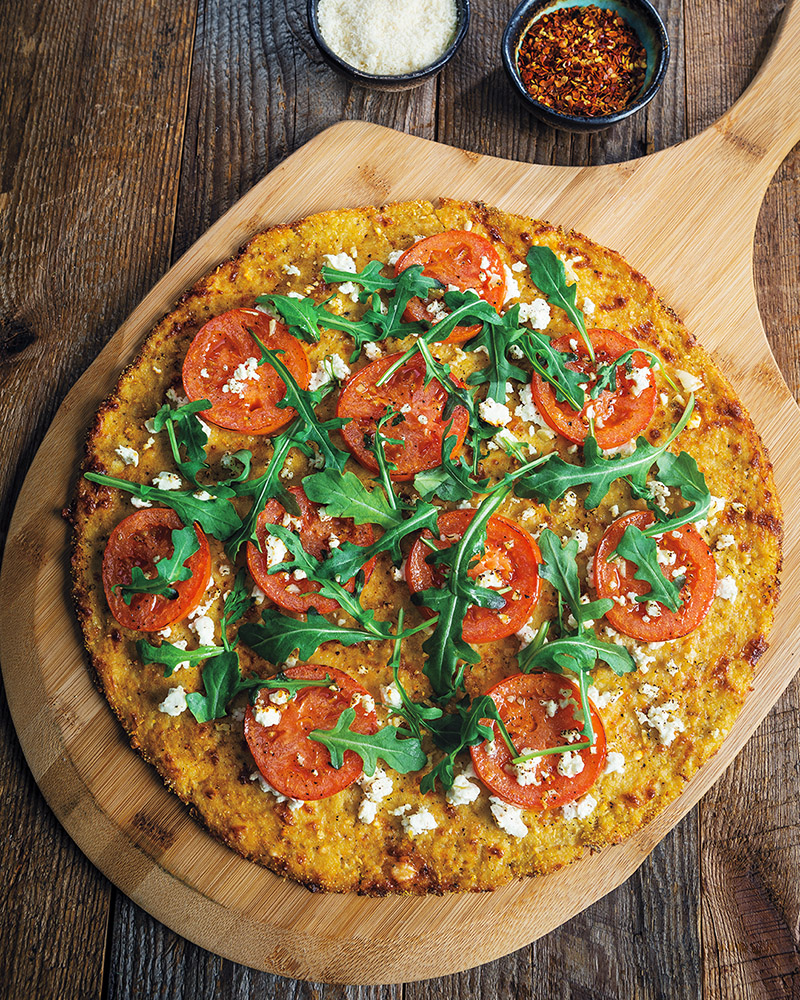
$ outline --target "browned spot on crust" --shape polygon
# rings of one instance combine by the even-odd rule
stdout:
[[[747,643],[742,652],[745,658],[753,665],[755,665],[768,648],[768,643],[766,639],[763,635],[759,635]]]

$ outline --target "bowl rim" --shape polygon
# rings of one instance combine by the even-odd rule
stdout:
[[[618,111],[606,115],[588,116],[576,115],[554,109],[531,96],[521,79],[512,47],[512,36],[516,35],[519,24],[531,8],[538,5],[546,5],[547,0],[522,0],[512,13],[503,34],[501,46],[503,61],[507,72],[520,96],[531,106],[531,110],[547,118],[551,118],[567,124],[584,125],[612,125],[634,114],[652,100],[663,83],[670,57],[670,43],[665,23],[650,0],[622,0],[630,6],[639,8],[653,26],[660,43],[660,49],[656,71],[648,88],[633,102]],[[564,6],[586,6],[574,0],[565,0]],[[607,5],[607,0],[591,0],[595,5],[603,7]],[[520,40],[525,31],[520,31],[519,36]]]
[[[438,59],[426,66],[408,73],[396,74],[374,74],[361,70],[346,61],[332,50],[325,41],[319,26],[317,11],[320,0],[307,0],[307,15],[310,32],[315,43],[327,59],[344,73],[366,84],[385,84],[421,81],[441,70],[455,54],[466,36],[471,18],[471,7],[470,0],[454,0],[457,16],[457,27],[453,40]]]

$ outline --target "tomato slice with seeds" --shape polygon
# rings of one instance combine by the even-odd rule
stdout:
[[[309,380],[309,364],[301,343],[289,333],[287,327],[256,309],[233,309],[209,320],[194,337],[185,358],[182,373],[185,392],[190,400],[208,399],[213,407],[201,414],[202,419],[222,427],[256,435],[272,434],[296,417],[295,409],[277,407],[285,396],[285,383],[268,363],[258,366],[261,351],[253,338],[253,333],[270,349],[282,351],[280,359],[301,387],[307,388]]]
[[[379,421],[390,406],[403,417],[397,424],[389,423],[382,428],[385,436],[399,440],[401,444],[386,444],[386,457],[396,468],[390,475],[395,482],[411,480],[416,473],[439,466],[441,462],[442,439],[451,421],[450,436],[457,437],[450,457],[459,454],[469,425],[469,416],[465,407],[458,404],[447,417],[443,416],[449,395],[435,379],[425,385],[426,367],[424,359],[419,355],[413,356],[383,384],[378,386],[377,381],[402,355],[396,354],[374,361],[351,376],[343,385],[337,404],[337,416],[350,420],[340,431],[347,447],[362,466],[373,471],[379,471],[375,457],[366,447],[372,442]],[[463,386],[462,382],[450,376],[455,385]]]
[[[143,631],[156,631],[183,619],[199,604],[208,584],[211,571],[211,558],[207,538],[198,524],[194,525],[200,548],[183,563],[192,573],[187,580],[174,582],[177,598],[148,594],[134,594],[129,606],[114,586],[131,584],[133,566],[139,566],[147,577],[155,576],[156,562],[173,554],[172,531],[185,527],[174,510],[164,508],[140,509],[126,518],[112,530],[103,556],[102,577],[107,601],[113,617],[126,628]]]
[[[289,514],[277,499],[270,500],[257,518],[256,531],[260,549],[249,541],[247,547],[247,560],[250,573],[263,592],[277,605],[292,612],[305,613],[313,606],[320,614],[332,614],[340,608],[334,599],[317,596],[321,586],[318,582],[305,579],[297,579],[285,572],[269,574],[268,569],[285,558],[269,560],[268,552],[269,524],[282,524],[299,534],[305,550],[316,559],[323,559],[336,544],[346,541],[363,546],[371,545],[374,539],[372,524],[356,525],[352,519],[334,518],[325,515],[321,506],[309,500],[301,487],[292,487],[288,490],[295,498],[301,510],[299,518]],[[363,568],[366,581],[371,576],[376,560],[374,556]],[[354,579],[344,585],[351,593],[354,588]]]
[[[330,797],[352,784],[362,773],[362,759],[354,751],[345,749],[342,768],[332,767],[329,751],[323,744],[309,738],[309,733],[317,729],[327,730],[335,727],[343,711],[352,706],[355,710],[355,718],[350,728],[359,733],[374,734],[379,727],[373,705],[368,711],[363,699],[370,700],[368,692],[347,674],[337,668],[313,664],[304,664],[287,669],[285,673],[289,678],[318,680],[323,683],[327,674],[331,677],[332,685],[301,688],[284,706],[275,706],[269,699],[267,690],[262,688],[257,700],[257,708],[274,708],[280,711],[280,720],[275,725],[265,726],[256,721],[254,710],[249,704],[245,712],[244,729],[245,737],[259,771],[275,790],[291,798],[309,801]]]
[[[506,282],[503,263],[493,246],[487,239],[469,231],[447,231],[424,238],[409,248],[398,260],[395,266],[395,277],[411,265],[423,265],[423,273],[444,284],[444,290],[432,294],[425,303],[418,297],[410,299],[403,317],[406,322],[425,321],[435,324],[450,311],[439,301],[450,285],[462,291],[472,290],[499,311],[505,300]],[[482,327],[478,325],[457,326],[446,339],[447,343],[463,343],[477,335]]]
[[[474,768],[479,778],[495,794],[505,801],[521,807],[540,811],[555,808],[580,798],[592,787],[605,766],[607,751],[604,727],[596,707],[588,700],[595,739],[594,745],[571,753],[580,757],[580,772],[574,756],[569,759],[569,767],[565,769],[561,754],[551,754],[536,758],[537,765],[529,765],[530,774],[523,774],[523,784],[518,781],[511,754],[501,735],[496,721],[481,720],[494,728],[494,742],[485,741],[470,748]],[[566,678],[550,673],[519,673],[501,681],[487,692],[495,702],[515,747],[520,753],[569,745],[568,735],[582,728],[582,722],[575,719],[575,706],[581,706],[580,690]]]
[[[469,577],[494,590],[503,591],[504,606],[496,610],[473,605],[468,609],[463,625],[463,640],[472,643],[482,643],[501,639],[515,633],[528,621],[539,596],[540,580],[538,567],[542,559],[537,543],[529,533],[514,522],[500,515],[489,518],[484,554],[469,571]],[[441,586],[444,578],[440,571],[426,561],[432,551],[426,541],[441,549],[450,546],[462,538],[476,511],[465,509],[442,513],[437,521],[441,539],[434,539],[430,531],[423,532],[413,545],[406,564],[406,580],[412,593]],[[428,618],[434,613],[422,605],[419,611]]]
[[[665,551],[668,564],[662,567],[665,576],[674,579],[676,575],[686,577],[680,593],[684,602],[675,613],[659,603],[660,614],[654,615],[647,612],[647,602],[636,602],[635,597],[650,593],[649,583],[634,578],[636,567],[631,561],[619,558],[608,562],[608,557],[615,551],[627,526],[633,524],[641,530],[654,523],[655,518],[651,511],[636,511],[619,518],[608,528],[599,545],[594,558],[594,584],[600,598],[624,598],[625,604],[616,603],[606,614],[607,621],[619,632],[642,641],[653,642],[669,641],[686,635],[698,627],[708,612],[716,593],[716,565],[708,546],[694,527],[687,525],[659,536],[655,539],[660,549]]]
[[[616,391],[603,390],[596,400],[588,400],[580,412],[576,412],[566,401],[558,402],[553,387],[534,372],[531,385],[534,400],[548,425],[571,442],[582,443],[590,430],[587,411],[594,413],[596,438],[600,447],[606,449],[619,447],[632,439],[647,427],[655,411],[656,391],[654,374],[645,355],[638,352],[631,357],[632,366],[646,372],[637,378],[646,380],[647,385],[642,387],[632,378],[625,365],[616,370]],[[588,331],[598,365],[608,364],[628,351],[637,347],[637,343],[611,330],[594,329]],[[566,367],[586,374],[588,383],[593,383],[597,368],[592,362],[586,345],[580,335],[556,338],[552,345],[559,351],[577,354],[577,360],[568,363]]]

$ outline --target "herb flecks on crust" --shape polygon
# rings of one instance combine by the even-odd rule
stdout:
[[[238,259],[203,280],[159,326],[95,424],[76,513],[75,590],[87,644],[108,698],[134,739],[182,798],[198,809],[212,830],[242,853],[317,887],[373,892],[489,888],[517,874],[550,871],[590,847],[619,841],[666,804],[720,743],[743,701],[777,596],[780,517],[762,447],[731,389],[641,278],[614,254],[576,235],[480,206],[444,202],[437,211],[422,203],[320,216],[257,236]],[[195,612],[156,636],[116,626],[96,585],[106,537],[131,508],[170,506],[186,526],[196,521],[210,539],[213,577]],[[307,386],[256,333],[251,352],[221,384],[223,395],[248,399],[268,370],[287,386],[282,406],[297,415],[262,438],[205,421],[206,400],[182,400],[181,370],[188,347],[206,319],[256,304],[287,334],[302,341],[311,375]],[[540,594],[519,633],[484,642],[487,616],[501,635],[518,588],[502,547],[485,529],[499,516],[538,538]],[[472,233],[492,247],[467,283],[432,277],[398,253],[446,230]],[[287,795],[264,778],[281,754],[260,743],[257,768],[241,728],[264,736],[306,713],[318,718],[307,768]],[[357,451],[339,433],[349,416],[335,412],[341,386],[374,362],[394,356],[368,390],[379,397],[389,383],[407,385],[406,403],[362,413]],[[254,548],[284,586],[336,602],[334,613],[294,612],[270,605],[242,568]],[[372,540],[360,545],[328,534],[300,545],[298,487],[320,516],[372,527]],[[680,634],[696,615],[691,559],[696,534],[716,565],[716,590],[703,622]],[[631,416],[608,405],[617,390],[652,414],[643,428],[612,447],[602,443]],[[405,558],[423,537],[433,580],[410,599]],[[312,757],[353,783],[320,797]],[[137,576],[165,595],[178,556]],[[439,538],[439,517],[463,507],[476,512],[453,536]],[[597,328],[617,331],[626,341],[591,360]],[[552,737],[540,748],[524,720],[535,710]],[[457,627],[467,614],[479,639],[465,642]],[[668,638],[636,640],[612,626],[625,627]],[[259,529],[266,507],[279,519]],[[626,530],[603,541],[618,520]]]

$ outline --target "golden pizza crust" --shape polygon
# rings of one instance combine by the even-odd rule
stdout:
[[[664,808],[720,745],[746,699],[757,659],[764,651],[778,593],[782,518],[767,457],[753,425],[731,387],[645,280],[616,254],[575,233],[478,204],[444,201],[436,208],[425,202],[325,213],[254,236],[240,254],[200,281],[157,326],[96,417],[88,440],[85,468],[146,482],[173,466],[165,435],[152,435],[145,427],[171,389],[181,395],[180,366],[191,340],[206,320],[234,307],[253,306],[257,294],[295,291],[321,301],[334,291],[319,276],[324,254],[348,253],[360,268],[441,229],[470,229],[489,238],[508,266],[523,260],[531,244],[549,245],[573,270],[589,324],[615,329],[658,352],[668,366],[701,379],[694,417],[675,445],[693,454],[721,507],[702,530],[716,558],[719,576],[736,580],[735,599],[716,598],[705,621],[690,636],[652,648],[618,636],[640,662],[637,672],[620,678],[602,664],[594,674],[609,750],[625,758],[621,769],[604,774],[590,792],[597,805],[582,817],[567,819],[561,810],[522,813],[528,835],[518,839],[497,826],[485,787],[473,803],[451,806],[440,791],[421,797],[418,774],[392,775],[393,790],[369,825],[357,819],[363,792],[356,783],[332,798],[293,806],[262,790],[243,733],[240,712],[200,726],[188,712],[173,718],[157,708],[177,681],[188,691],[202,689],[200,669],[191,668],[165,679],[159,666],[141,664],[134,645],[141,636],[116,624],[107,609],[100,576],[103,551],[111,529],[133,510],[127,495],[81,480],[75,506],[74,599],[89,654],[106,697],[135,745],[216,836],[245,856],[317,889],[374,893],[491,889],[516,876],[550,872],[577,858],[586,847],[597,849],[622,841]],[[511,497],[500,511],[534,532],[545,523],[564,539],[585,531],[587,543],[577,559],[585,592],[587,565],[605,529],[618,513],[643,507],[619,481],[594,512],[569,496],[547,508]],[[388,719],[380,688],[390,681],[388,644],[373,643],[347,648],[329,642],[311,659],[346,670],[374,696],[382,723]],[[363,593],[363,603],[388,619],[403,605],[408,625],[422,620],[384,553]],[[474,696],[516,671],[520,642],[515,636],[478,647],[482,661],[467,674],[467,690]],[[209,464],[217,470],[224,454],[244,447],[253,451],[252,475],[262,474],[270,453],[269,440],[213,427],[208,446]],[[658,373],[659,403],[645,436],[656,444],[677,420],[685,405]],[[429,694],[418,637],[404,643],[400,680],[416,700]],[[510,428],[539,449],[568,455],[569,443],[516,417]],[[348,360],[353,341],[328,330],[318,344],[306,345],[312,370],[332,352]],[[685,729],[666,746],[649,720],[669,700]],[[219,542],[210,537],[216,592],[229,590],[235,574]],[[482,358],[441,344],[436,352],[463,378],[476,369]],[[430,811],[437,829],[413,836],[403,828],[402,806]],[[277,670],[242,645],[242,671],[267,676]],[[553,616],[554,594],[546,583],[531,625]],[[513,463],[498,449],[483,464],[484,474],[502,475]],[[540,297],[524,269],[512,271],[524,303]],[[293,451],[286,483],[298,483],[308,470],[306,458]],[[356,318],[366,308],[340,293],[329,307]],[[548,334],[575,333],[562,312],[554,308]],[[122,444],[139,452],[138,467],[126,467],[115,450]],[[172,627],[169,640],[198,641],[184,622]],[[380,346],[384,354],[408,346],[391,340]],[[331,396],[318,411],[324,419],[334,412]],[[222,601],[218,595],[208,614],[218,620]],[[353,370],[369,362],[362,353]],[[347,467],[366,477],[353,461]]]

